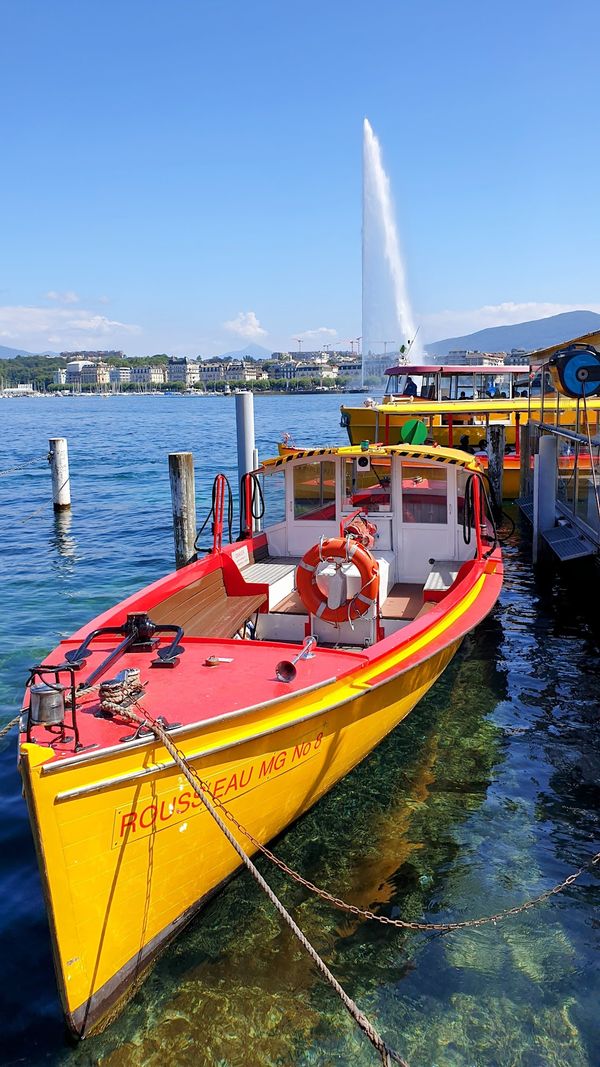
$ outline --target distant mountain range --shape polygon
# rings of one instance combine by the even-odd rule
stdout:
[[[0,345],[0,359],[10,359],[22,356],[31,356],[36,354],[24,350],[16,349]]]
[[[589,332],[600,330],[600,314],[584,310],[580,310],[516,324],[488,328],[466,335],[444,339],[426,345],[425,349],[431,356],[446,356],[451,349],[466,349],[486,352],[509,351],[514,348],[522,348],[528,352],[560,343]],[[250,343],[242,349],[223,353],[217,358],[238,359],[251,358],[261,360],[270,358],[272,351],[258,344]],[[56,352],[33,353],[0,345],[0,359],[11,359],[21,356],[59,356]]]
[[[445,356],[452,349],[466,349],[484,352],[509,351],[514,348],[530,351],[551,346],[595,330],[600,330],[600,315],[591,311],[581,310],[561,314],[517,324],[487,328],[467,335],[444,339],[424,346],[430,355]]]
[[[243,349],[235,351],[229,351],[221,354],[215,358],[240,359],[251,358],[259,360],[270,358],[272,353],[271,350],[254,343],[250,343]]]

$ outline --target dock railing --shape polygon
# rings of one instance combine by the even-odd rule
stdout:
[[[543,422],[531,427],[534,432],[530,441],[531,454],[536,454],[533,466],[533,499],[532,514],[534,530],[534,557],[543,540],[562,561],[593,555],[600,551],[600,435],[584,434],[563,426]]]

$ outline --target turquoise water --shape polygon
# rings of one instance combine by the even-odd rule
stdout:
[[[492,615],[468,638],[450,668],[405,723],[344,781],[277,842],[276,852],[318,884],[384,914],[431,921],[474,916],[517,904],[553,885],[599,848],[599,583],[586,569],[569,577],[532,573],[527,545],[515,535],[505,550],[506,580],[500,603]],[[16,769],[14,736],[0,743],[0,990],[0,1063],[228,1067],[377,1065],[378,1058],[248,878],[241,875],[211,903],[162,958],[138,995],[108,1032],[74,1049],[64,1038],[36,864]],[[118,397],[2,402],[2,470],[32,456],[29,470],[0,479],[1,562],[3,619],[0,721],[9,720],[17,710],[26,671],[63,634],[172,566],[167,451],[187,448],[195,452],[200,515],[204,513],[214,472],[235,470],[234,402],[226,399]],[[447,934],[408,933],[356,920],[334,911],[261,864],[272,883],[349,993],[413,1067],[544,1067],[600,1065],[598,870],[553,901],[495,926]],[[271,454],[283,429],[309,444],[344,441],[336,419],[340,397],[256,397],[257,435],[261,455]],[[73,514],[55,519],[48,501],[47,437],[69,437],[73,492]]]

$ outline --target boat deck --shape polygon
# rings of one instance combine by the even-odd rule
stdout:
[[[316,647],[314,658],[299,661],[295,680],[287,684],[276,679],[275,667],[282,660],[291,660],[302,647],[270,642],[186,637],[182,640],[185,650],[177,666],[170,668],[152,668],[150,664],[157,652],[128,652],[111,666],[101,680],[108,680],[125,668],[138,667],[145,691],[136,710],[164,717],[169,725],[202,724],[210,720],[296,694],[334,679],[367,662],[367,657],[359,652]],[[78,699],[78,723],[81,746],[103,749],[130,740],[136,732],[136,727],[124,718],[102,716],[99,703],[98,684]],[[85,680],[117,643],[118,639],[98,638],[87,658],[86,666],[76,674],[77,685]],[[66,728],[67,741],[61,741],[58,732],[52,746],[57,757],[73,756],[73,730]],[[56,664],[71,650],[78,647],[79,641],[68,640],[63,642],[47,661]],[[31,738],[39,744],[50,745],[50,736],[45,726],[32,727]],[[205,662],[210,655],[232,661],[208,667]],[[63,672],[60,680],[67,683],[68,675]]]

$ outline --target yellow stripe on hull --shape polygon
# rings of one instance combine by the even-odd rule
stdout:
[[[23,745],[22,767],[51,922],[58,975],[67,1020],[78,1037],[100,1030],[136,987],[136,979],[203,901],[238,868],[237,856],[161,746],[154,741],[69,762],[44,766],[51,753],[40,746]],[[251,714],[236,721],[209,722],[173,737],[209,787],[259,840],[266,842],[301,815],[372,750],[412,709],[443,671],[458,648],[458,640],[402,674],[371,687],[366,671],[358,682],[333,682],[309,697],[260,713],[260,727]],[[467,609],[464,601],[455,614]]]

